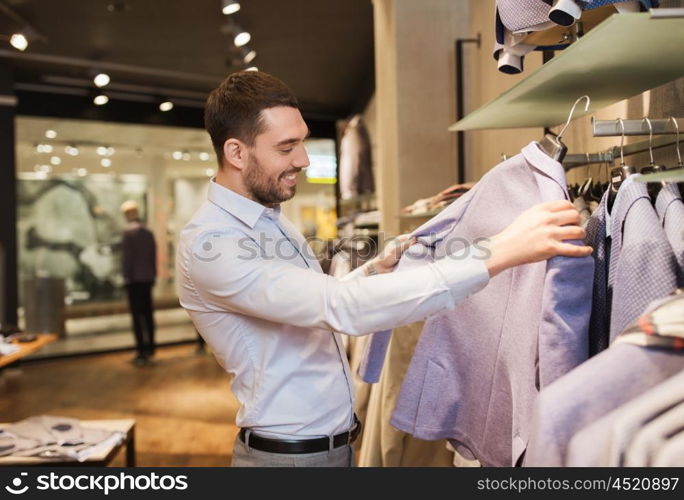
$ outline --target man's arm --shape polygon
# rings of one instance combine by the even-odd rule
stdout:
[[[447,258],[411,271],[342,280],[308,269],[300,268],[290,262],[263,256],[254,246],[249,249],[250,241],[246,236],[234,233],[197,240],[186,264],[187,276],[204,303],[209,309],[235,312],[274,322],[298,326],[330,329],[352,335],[361,335],[421,320],[435,313],[454,306],[456,302],[477,291],[488,283],[489,277],[484,259],[471,256],[465,259]],[[203,256],[203,248],[208,248],[207,243],[211,244],[212,257]]]

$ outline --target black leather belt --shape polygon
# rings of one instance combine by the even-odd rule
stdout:
[[[251,433],[249,437],[249,447],[258,450],[272,453],[289,454],[302,454],[328,451],[330,447],[330,441],[328,437],[303,440],[285,440],[262,437],[255,434]],[[361,431],[361,423],[354,415],[354,424],[350,430],[334,436],[333,439],[333,448],[336,448],[353,443]],[[246,429],[242,428],[239,433],[239,437],[242,442],[246,442]]]

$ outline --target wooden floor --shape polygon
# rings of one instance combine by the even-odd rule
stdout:
[[[133,353],[128,352],[27,364],[4,371],[0,376],[0,420],[5,422],[19,420],[32,415],[47,414],[88,419],[135,418],[136,424],[137,466],[228,466],[234,439],[237,429],[234,425],[238,404],[229,388],[229,376],[219,366],[211,354],[195,354],[195,344],[159,349],[154,364],[138,368],[129,363]],[[124,466],[123,456],[118,456],[111,465]]]

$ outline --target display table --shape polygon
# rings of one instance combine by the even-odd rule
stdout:
[[[126,446],[126,452],[125,467],[135,467],[135,420],[131,419],[118,419],[116,420],[80,420],[81,425],[86,428],[88,427],[123,432],[125,436],[124,440],[119,444],[103,450],[92,455],[84,461],[80,462],[74,459],[52,458],[18,457],[0,457],[0,466],[103,466],[107,466],[117,454],[122,447]],[[7,427],[11,423],[0,423],[0,428]]]
[[[19,347],[19,351],[11,354],[0,356],[0,369],[23,358],[39,350],[46,345],[57,340],[58,336],[55,334],[38,334],[36,340],[29,342],[23,342],[13,341],[11,342]]]

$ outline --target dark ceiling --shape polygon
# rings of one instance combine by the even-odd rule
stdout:
[[[0,61],[13,69],[16,81],[35,89],[52,87],[65,89],[91,86],[92,73],[102,67],[112,78],[109,91],[175,96],[199,102],[230,72],[245,68],[240,50],[234,47],[227,25],[233,22],[251,33],[252,39],[247,48],[257,51],[257,56],[251,64],[284,80],[296,93],[305,114],[324,119],[343,118],[362,109],[372,94],[374,83],[372,0],[241,0],[242,9],[232,16],[221,14],[221,0],[0,0],[0,35],[7,37],[13,30],[20,29],[17,19],[3,5],[24,20],[45,38],[32,41],[26,51],[21,53],[4,42],[0,50]]]

